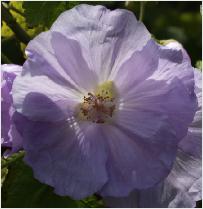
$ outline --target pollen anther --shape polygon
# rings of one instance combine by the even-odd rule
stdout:
[[[95,95],[91,93],[88,93],[88,96],[83,98],[84,99],[83,103],[81,103],[80,107],[80,111],[82,115],[82,117],[86,119],[95,123],[105,123],[105,121],[112,117],[114,109],[115,109],[114,98],[110,98],[109,96],[102,96],[99,94]]]
[[[106,81],[98,86],[93,93],[89,92],[88,92],[86,96],[83,97],[82,101],[79,105],[76,112],[77,112],[77,117],[81,120],[85,120],[90,121],[94,123],[105,123],[110,120],[113,116],[114,111],[116,107],[116,103],[115,99],[117,96],[115,87],[112,81]]]

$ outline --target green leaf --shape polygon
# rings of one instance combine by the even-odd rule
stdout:
[[[34,37],[38,34],[43,31],[43,28],[37,25],[37,27],[35,27],[29,28],[25,18],[24,15],[24,9],[22,7],[22,3],[24,2],[16,1],[10,1],[7,7],[12,15],[16,21],[24,31],[26,31],[30,37]],[[7,24],[3,21],[2,23],[1,34],[4,38],[8,38],[14,35],[13,31],[9,28]]]
[[[21,1],[10,1],[9,4],[10,8],[13,8],[9,10],[13,16],[20,25],[28,34],[32,39],[34,37],[43,31],[43,28],[39,25],[38,25],[35,27],[29,27],[26,21],[25,14],[24,15],[25,12],[23,8],[23,2]],[[17,10],[21,12],[20,13],[24,14],[23,15],[22,15],[15,11]],[[15,10],[12,9],[16,8],[15,9]]]
[[[49,28],[51,25],[53,23],[60,13],[66,10],[66,4],[67,3],[58,1],[56,2],[42,1],[34,2],[36,1],[25,2],[27,1],[23,2],[23,7],[25,11],[25,15],[27,23],[31,26],[37,26],[41,24],[42,25]]]
[[[1,170],[1,186],[2,186],[5,180],[8,173],[8,169],[6,168],[5,168]]]
[[[10,156],[7,158],[2,158],[1,163],[1,167],[2,169],[7,168],[14,163],[19,160],[22,160],[23,156],[24,158],[25,153],[24,151],[20,151],[20,152],[15,153]]]
[[[2,207],[17,207],[25,208],[34,207],[39,208],[37,207],[45,208],[54,207],[59,208],[64,207],[68,208],[70,207],[74,208],[79,206],[79,201],[75,201],[67,197],[63,197],[55,195],[52,188],[39,182],[35,179],[33,177],[32,169],[24,164],[23,160],[19,160],[14,163],[9,165],[9,171],[2,187]]]
[[[199,69],[200,70],[202,70],[202,61],[200,60],[198,60],[195,65],[195,67]]]
[[[172,39],[169,39],[165,40],[157,40],[158,43],[164,46],[172,42],[178,42],[176,40]]]
[[[97,195],[93,195],[93,196],[87,198],[81,201],[81,202],[84,204],[79,207],[83,207],[96,208],[104,208],[105,206],[101,197],[99,200],[96,196]]]
[[[79,4],[80,4],[80,2],[76,2],[56,1],[32,1],[26,2],[26,0],[23,4],[24,13],[26,18],[26,20],[30,27],[42,25],[44,28],[49,29],[50,27],[60,14],[66,10],[70,9]]]
[[[1,34],[2,37],[6,37],[6,38],[10,37],[14,35],[13,31],[10,29],[4,21],[2,21]]]

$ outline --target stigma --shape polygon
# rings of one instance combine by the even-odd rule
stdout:
[[[115,100],[115,90],[113,86],[113,82],[111,81],[107,81],[109,82],[106,82],[101,85],[99,85],[95,92],[91,93],[90,91],[86,96],[83,97],[83,101],[80,103],[78,111],[78,115],[79,119],[84,120],[90,121],[94,123],[104,123],[109,121],[112,117],[114,113],[115,107],[116,109]]]

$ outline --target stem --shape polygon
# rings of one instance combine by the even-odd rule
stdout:
[[[25,153],[23,152],[19,152],[18,155],[17,153],[15,157],[11,157],[11,159],[7,158],[3,164],[1,165],[1,169],[5,168],[12,164],[21,158],[23,158]]]
[[[140,2],[140,8],[139,21],[143,21],[144,14],[144,10],[145,2],[141,1]]]
[[[14,18],[6,7],[2,5],[1,9],[2,15],[2,20],[6,22],[7,24],[15,34],[18,39],[22,42],[26,44],[30,41],[30,37],[29,36],[20,26],[16,21],[15,18]]]

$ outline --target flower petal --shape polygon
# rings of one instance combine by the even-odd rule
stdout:
[[[28,58],[27,59],[23,66],[23,75],[28,74],[32,75],[33,76],[46,76],[54,82],[60,85],[66,86],[70,88],[71,89],[76,90],[80,92],[82,91],[82,88],[75,83],[67,73],[65,69],[62,68],[57,59],[54,53],[54,51],[51,42],[52,36],[52,32],[48,31],[46,32],[41,33],[37,36],[31,41],[29,43],[25,51]]]
[[[189,56],[186,51],[180,43],[176,41],[172,41],[163,46],[160,46],[160,57],[164,59],[164,58],[168,59],[173,62],[178,63],[184,62],[185,61],[191,63],[190,57]]]
[[[189,154],[197,158],[201,158],[202,153],[202,132],[201,127],[197,128],[189,127],[188,132],[186,137],[180,141],[179,148],[183,150]]]
[[[108,127],[105,127],[106,137],[106,142],[108,143],[109,151],[107,166],[107,170],[109,175],[109,180],[100,192],[102,196],[113,196],[117,197],[121,196],[127,196],[130,192],[136,188],[147,188],[154,185],[167,176],[169,171],[175,155],[176,149],[171,141],[173,141],[174,138],[163,141],[163,144],[158,144],[155,140],[151,143],[144,139],[140,138],[135,135],[129,133],[112,126],[108,125]],[[167,129],[162,133],[159,134],[166,140],[166,135]],[[150,173],[150,175],[146,175],[146,173]]]
[[[175,48],[171,46],[170,47],[166,46],[165,47],[161,46],[159,50],[160,58],[158,68],[155,72],[152,77],[155,79],[160,80],[167,80],[168,83],[173,81],[174,77],[178,78],[182,81],[189,92],[189,94],[193,94],[194,90],[194,75],[193,68],[191,65],[190,59],[189,58],[187,54],[186,56],[186,51],[181,47],[175,47]],[[178,58],[177,53],[180,57],[180,52],[182,52],[182,60]]]
[[[32,76],[28,74],[24,74],[26,75],[19,77],[15,79],[13,86],[13,93],[14,105],[17,111],[21,113],[29,118],[33,120],[50,121],[56,121],[68,118],[67,117],[67,113],[69,115],[72,111],[76,104],[80,103],[81,95],[65,86],[62,86],[53,81],[46,76]]]
[[[202,199],[202,177],[199,178],[195,181],[194,182],[190,188],[188,192],[191,197],[192,197],[193,201],[198,201]]]
[[[24,148],[27,153],[25,159],[28,164],[33,168],[35,177],[44,183],[46,183],[54,187],[57,194],[64,196],[68,195],[76,199],[81,199],[90,195],[91,195],[100,189],[107,180],[107,175],[105,166],[106,160],[106,150],[101,133],[100,128],[97,124],[78,124],[72,116],[66,123],[49,123],[29,122],[29,124],[24,132]]]
[[[22,136],[18,131],[15,124],[13,122],[13,117],[12,119],[12,123],[10,127],[9,133],[8,133],[11,143],[12,141],[11,150],[7,150],[6,154],[5,152],[4,155],[4,156],[8,157],[9,156],[14,153],[15,153],[21,149],[23,148],[22,137]]]
[[[177,136],[176,143],[181,139],[187,134],[187,130],[189,125],[192,121],[196,107],[196,100],[195,96],[190,96],[181,81],[177,79],[175,79],[169,84],[164,81],[161,81],[149,79],[134,88],[133,88],[120,99],[118,109],[115,115],[114,122],[122,126],[136,134],[142,137],[149,138],[153,138],[153,136],[167,124],[176,135]]]
[[[11,127],[12,122],[11,119],[14,111],[12,106],[13,104],[12,93],[11,91],[14,79],[16,78],[16,76],[20,74],[22,70],[22,67],[18,65],[14,65],[6,64],[1,66],[2,82],[1,85],[1,119],[2,123],[1,130],[1,138],[3,139],[2,144],[4,146],[8,147],[12,147],[12,136],[8,134]]]
[[[198,103],[198,108],[195,114],[195,116],[191,125],[191,127],[195,127],[200,128],[202,127],[202,74],[200,70],[193,68],[194,70],[195,86],[195,92],[197,97]]]
[[[106,206],[114,208],[120,207],[125,208],[186,208],[192,208],[196,206],[195,201],[191,200],[191,198],[185,193],[181,192],[177,192],[174,188],[169,185],[165,186],[164,184],[159,184],[159,185],[149,189],[140,191],[138,190],[133,191],[131,194],[125,197],[105,197],[104,200]]]
[[[78,42],[72,39],[69,39],[60,33],[56,32],[52,32],[52,37],[51,41],[54,52],[57,59],[60,64],[67,73],[78,86],[81,86],[90,91],[93,91],[96,87],[97,83],[97,78],[94,72],[89,70],[89,69],[81,53],[81,50],[79,45]]]
[[[117,171],[114,167],[109,182],[109,186],[113,180],[113,186],[108,188],[107,185],[102,195],[107,196],[124,196],[136,188],[142,189],[153,186],[162,180],[167,176],[171,169],[176,156],[177,145],[182,138],[187,132],[188,125],[191,123],[193,115],[195,111],[194,99],[192,99],[188,96],[188,92],[178,79],[174,79],[170,85],[163,81],[147,80],[136,87],[133,91],[133,95],[130,94],[123,97],[123,104],[118,107],[113,120],[114,122],[133,142],[128,141],[125,136],[120,133],[125,144],[120,144],[118,148],[124,150],[119,152],[124,153],[129,156],[130,162],[125,161],[123,166],[127,165],[130,171],[125,168],[121,168],[130,174],[126,175],[128,180],[124,179],[125,185],[121,179],[117,179],[119,171]],[[173,117],[181,117],[181,124],[175,121]],[[127,176],[132,173],[135,168],[136,177],[135,179],[131,176]],[[119,143],[118,134],[113,138],[116,138],[116,143]],[[120,167],[122,167],[121,160],[119,160]],[[121,187],[118,182],[122,182]],[[130,145],[130,148],[124,147]],[[134,151],[128,150],[133,148]],[[149,171],[150,175],[146,176]]]
[[[131,57],[131,58],[126,61],[120,68],[115,76],[116,77],[110,77],[109,79],[114,81],[116,86],[119,88],[119,94],[122,95],[129,91],[137,85],[145,80],[154,73],[155,70],[157,69],[159,56],[158,55],[158,45],[152,40],[151,39],[141,51],[136,51]]]
[[[200,158],[196,158],[193,156],[181,150],[178,150],[177,157],[172,171],[168,177],[167,180],[168,183],[172,185],[179,190],[185,192],[187,192],[189,189],[197,179],[201,178],[201,160]]]
[[[145,45],[150,38],[150,34],[142,23],[137,21],[133,13],[129,11],[119,9],[111,11],[102,6],[79,5],[68,11],[61,14],[51,27],[51,31],[57,31],[69,38],[77,40],[81,47],[82,53],[91,70],[95,71],[99,76],[100,80],[98,81],[101,83],[107,80],[111,72],[116,71],[125,60],[129,59],[134,51],[139,50]]]
[[[195,120],[195,126],[192,122],[192,127],[190,127],[187,136],[180,142],[176,160],[174,164],[173,168],[171,172],[167,178],[156,186],[148,189],[140,190],[135,190],[125,197],[118,198],[112,197],[105,197],[104,200],[107,206],[112,207],[156,207],[154,208],[163,207],[186,207],[190,208],[196,206],[196,201],[200,200],[202,196],[201,169],[201,155],[202,157],[201,146],[202,141],[201,132],[201,124]],[[195,84],[196,87],[199,86],[201,80],[199,76],[199,78]],[[201,105],[199,102],[199,108],[196,114],[201,114]],[[198,88],[199,98],[201,98],[201,92]],[[202,75],[198,72],[200,77]],[[199,126],[196,125],[199,124]]]
[[[193,121],[190,125],[189,129],[188,130],[187,136],[180,142],[179,147],[181,149],[185,152],[197,158],[201,158],[202,154],[201,147],[202,149],[202,88],[201,86],[202,82],[202,78],[200,70],[194,69],[195,81],[195,92],[197,96],[198,102],[198,108],[195,114]]]
[[[158,186],[147,190],[142,190],[138,193],[139,197],[139,206],[142,207],[195,207],[196,203],[194,202],[201,199],[201,160],[195,158],[180,150],[179,149],[177,156],[174,166],[172,171],[164,182]]]

